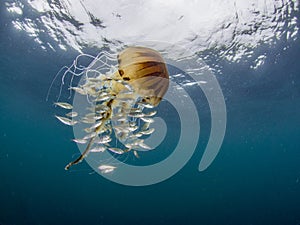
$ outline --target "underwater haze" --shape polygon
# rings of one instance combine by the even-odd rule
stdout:
[[[148,225],[213,224],[250,225],[273,224],[300,224],[300,76],[299,8],[298,1],[284,0],[193,1],[186,3],[180,0],[169,3],[165,1],[109,1],[25,0],[15,1],[3,0],[0,6],[0,225],[52,225],[56,224],[91,225],[129,224]],[[170,178],[155,184],[137,187],[118,184],[98,174],[84,161],[68,171],[64,170],[66,164],[78,157],[80,153],[76,144],[70,140],[74,139],[73,128],[59,123],[55,116],[60,110],[53,106],[60,92],[61,78],[54,80],[55,76],[63,66],[70,66],[77,55],[87,53],[95,56],[104,49],[113,51],[148,40],[155,41],[151,47],[165,53],[175,61],[187,55],[172,48],[166,49],[154,43],[168,42],[170,46],[179,46],[201,59],[215,76],[221,88],[226,103],[227,119],[225,136],[218,154],[209,167],[202,171],[197,170],[211,132],[211,117],[209,103],[203,92],[194,90],[192,85],[184,83],[191,98],[195,102],[201,124],[201,130],[194,154],[182,169]],[[166,121],[168,129],[168,142],[163,146],[174,147],[179,135],[178,127],[171,119]],[[149,152],[151,160],[158,161],[169,156],[162,147]],[[163,117],[173,115],[162,106],[158,112]],[[61,97],[67,99],[70,91],[63,89]],[[170,65],[170,77],[179,72]],[[53,85],[47,100],[47,94],[53,80]],[[146,151],[139,160],[147,159]],[[129,160],[137,162],[138,158],[131,157]]]

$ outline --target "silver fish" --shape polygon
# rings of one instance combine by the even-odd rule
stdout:
[[[94,132],[89,134],[88,134],[84,137],[82,138],[85,139],[89,139],[93,138],[98,134]]]
[[[132,136],[139,138],[137,137],[140,137],[144,135],[140,132],[137,133]]]
[[[84,144],[88,142],[87,141],[86,139],[73,139],[73,141],[80,144]]]
[[[56,118],[63,123],[67,125],[72,126],[76,124],[78,122],[73,120],[72,120],[68,118],[63,117],[55,115]]]
[[[94,118],[95,120],[99,120],[103,118],[103,116],[101,115],[95,115]]]
[[[129,148],[127,149],[131,149],[135,146],[134,145],[130,143],[126,143],[128,144],[125,144],[125,147]]]
[[[106,101],[112,98],[113,98],[113,96],[107,95],[99,97],[98,97],[94,100],[97,101]]]
[[[106,149],[106,147],[102,146],[97,146],[93,148],[89,151],[92,152],[104,152]]]
[[[151,109],[155,107],[154,106],[148,103],[142,102],[137,103],[143,107]]]
[[[54,103],[54,104],[62,108],[67,109],[71,109],[74,107],[70,104],[65,102],[58,102]]]
[[[94,113],[98,113],[100,114],[108,111],[109,109],[110,108],[106,106],[101,104],[97,104],[93,107],[89,107],[86,109]]]
[[[130,111],[130,113],[140,113],[143,111],[139,108],[131,108]]]
[[[128,127],[122,126],[114,126],[114,129],[116,133],[129,133]]]
[[[99,137],[97,140],[93,141],[97,144],[104,144],[108,143],[112,140],[110,136],[108,135],[104,135],[106,136]]]
[[[95,119],[91,118],[88,118],[84,117],[81,119],[81,122],[89,124],[91,124],[95,123]]]
[[[95,115],[95,113],[93,112],[91,113],[89,113],[84,116],[87,118],[94,119]]]
[[[117,168],[116,167],[108,165],[101,165],[97,168],[103,173],[108,173],[113,171]]]
[[[68,113],[65,115],[72,118],[78,116],[78,113],[73,111]]]
[[[138,128],[138,126],[129,126],[128,129],[129,131],[133,132],[137,130]]]
[[[103,116],[102,115],[98,115],[94,112],[92,113],[90,113],[86,114],[84,118],[87,118],[89,120],[98,120],[103,118]]]
[[[148,135],[152,134],[155,130],[156,129],[152,128],[151,129],[143,131],[140,131],[140,133],[142,133],[144,135]]]
[[[136,158],[140,158],[139,153],[138,155],[137,151],[134,150],[133,153]]]
[[[148,117],[150,117],[156,115],[157,111],[153,111],[143,114]]]
[[[123,154],[124,152],[124,150],[117,148],[108,148],[108,150],[114,153],[119,154]]]
[[[72,87],[69,89],[73,90],[78,93],[82,95],[86,95],[87,93],[85,90],[79,87]]]
[[[143,148],[149,150],[153,149],[152,148],[143,142],[140,142],[138,145]]]
[[[128,116],[136,118],[140,118],[144,117],[144,114],[139,112],[140,113],[129,113]]]
[[[146,124],[145,122],[141,129],[141,131],[144,131],[148,129],[151,123],[146,122]]]
[[[142,139],[135,139],[135,141],[130,144],[133,146],[140,146],[138,145],[145,140]]]
[[[154,119],[153,118],[145,117],[141,117],[140,119],[147,123],[153,123],[154,121]]]
[[[94,125],[90,127],[90,129],[94,129],[99,127],[100,125],[101,127],[102,121],[99,122],[95,123]]]
[[[110,93],[106,91],[103,91],[97,96],[100,97],[110,96]]]
[[[85,128],[84,130],[86,133],[90,133],[94,131],[95,130],[90,128]]]
[[[127,120],[128,119],[124,117],[122,118],[118,118],[117,121],[120,122],[126,122]]]

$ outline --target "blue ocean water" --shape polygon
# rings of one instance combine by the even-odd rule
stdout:
[[[54,116],[56,112],[53,106],[53,101],[45,101],[47,92],[55,74],[63,65],[69,65],[76,55],[76,52],[50,52],[41,50],[37,44],[23,33],[14,30],[4,15],[0,20],[0,169],[0,225],[67,224],[232,224],[300,224],[300,153],[299,149],[300,123],[300,63],[300,48],[299,41],[281,41],[270,49],[262,47],[256,51],[268,52],[268,58],[263,66],[255,70],[250,70],[248,63],[236,63],[220,62],[222,73],[217,76],[226,100],[228,122],[224,141],[220,152],[213,164],[202,173],[197,170],[198,164],[203,152],[209,131],[207,108],[199,109],[204,129],[200,136],[198,147],[192,158],[182,170],[168,180],[151,186],[137,187],[124,186],[109,181],[95,173],[84,163],[72,171],[65,171],[64,167],[74,154],[79,154],[75,144],[70,141],[73,137],[72,129],[58,123]],[[196,101],[204,96],[192,96]],[[272,58],[272,51],[279,53]],[[285,45],[287,50],[280,50]]]

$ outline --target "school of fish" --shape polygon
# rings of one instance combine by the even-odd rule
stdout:
[[[88,125],[84,130],[86,135],[80,138],[73,139],[74,143],[87,145],[86,150],[82,158],[68,164],[65,168],[67,170],[73,165],[80,162],[90,153],[100,153],[105,151],[109,151],[114,154],[120,155],[132,151],[135,157],[139,157],[137,151],[140,149],[151,150],[151,147],[144,143],[144,138],[152,134],[155,130],[149,126],[154,122],[153,116],[157,113],[153,109],[152,105],[145,103],[134,94],[133,88],[122,80],[113,79],[107,75],[99,74],[99,76],[92,78],[86,78],[83,85],[70,88],[77,93],[87,96],[90,101],[90,105],[85,115],[81,115],[73,110],[72,105],[66,102],[56,102],[55,105],[65,110],[69,111],[64,115],[55,116],[59,121],[66,125],[75,126],[80,123]],[[103,167],[99,166],[99,170],[104,173],[112,172],[117,167]],[[114,85],[122,85],[122,91],[117,94],[114,90]],[[111,141],[117,138],[117,145]]]

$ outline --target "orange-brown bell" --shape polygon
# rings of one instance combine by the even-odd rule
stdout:
[[[137,93],[142,96],[144,101],[154,106],[158,105],[164,95],[167,91],[169,84],[169,76],[167,68],[165,62],[160,53],[152,49],[143,47],[129,47],[124,50],[118,55],[118,60],[119,66],[118,73],[121,78],[122,79],[132,85]]]

